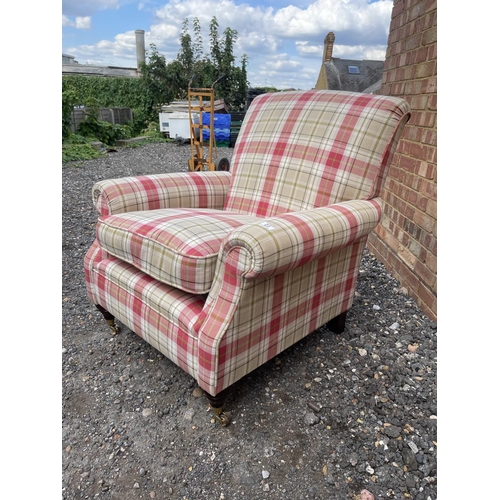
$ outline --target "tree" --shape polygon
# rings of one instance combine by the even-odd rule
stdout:
[[[200,61],[203,56],[203,41],[201,33],[201,26],[198,18],[194,18],[193,21],[194,40],[193,51],[194,61]]]
[[[165,57],[158,52],[155,45],[151,44],[151,51],[147,53],[146,61],[140,64],[140,77],[142,93],[143,93],[141,111],[145,114],[139,118],[144,121],[157,119],[158,113],[162,103],[170,101],[172,97],[167,84],[168,78]]]
[[[151,50],[147,55],[147,62],[142,63],[140,68],[141,74],[140,78],[143,95],[143,104],[141,108],[144,114],[140,118],[145,121],[147,126],[147,121],[157,121],[159,113],[163,104],[168,103],[177,98],[185,86],[184,68],[180,60],[175,60],[167,65],[165,57],[159,53],[154,44],[150,44]]]
[[[233,71],[234,78],[233,83],[231,90],[231,99],[234,104],[235,110],[238,106],[242,109],[244,108],[246,101],[249,84],[247,80],[247,65],[248,59],[245,53],[241,59],[241,68],[235,67]]]
[[[230,109],[237,109],[245,103],[248,85],[246,68],[248,61],[246,54],[242,58],[242,67],[235,66],[234,47],[237,40],[237,31],[227,27],[224,31],[222,38],[219,34],[219,25],[215,15],[211,20],[209,29],[210,47],[210,55],[203,55],[203,43],[200,24],[197,18],[193,19],[194,42],[188,31],[188,19],[184,20],[180,40],[181,48],[177,58],[184,69],[188,81],[193,75],[197,76],[192,86],[209,88],[218,79],[222,76],[224,77],[215,88],[215,98],[223,98]]]
[[[218,32],[218,22],[214,15],[210,24],[210,54],[203,54],[203,42],[199,20],[194,17],[192,24],[194,36],[190,34],[188,18],[184,20],[179,40],[180,46],[176,59],[167,64],[164,56],[160,54],[154,44],[150,45],[151,49],[147,55],[146,61],[141,64],[141,102],[136,119],[146,127],[151,120],[156,122],[162,105],[177,99],[186,99],[190,79],[196,74],[196,79],[192,86],[199,87],[209,87],[221,76],[225,77],[215,88],[215,97],[224,99],[229,109],[238,109],[245,104],[248,85],[246,68],[248,59],[245,54],[241,60],[241,67],[236,66],[233,51],[237,38],[237,31],[226,27],[222,38]]]
[[[186,17],[183,22],[182,26],[181,35],[179,40],[181,48],[180,49],[177,56],[177,60],[181,65],[186,74],[187,75],[192,73],[194,67],[195,57],[195,50],[194,50],[191,37],[189,33],[188,20]]]
[[[217,71],[219,70],[222,64],[222,51],[220,45],[220,40],[218,32],[218,21],[214,15],[210,23],[210,50],[212,61]]]

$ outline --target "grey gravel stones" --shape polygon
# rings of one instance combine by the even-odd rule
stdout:
[[[166,143],[119,150],[100,159],[62,166],[63,263],[62,268],[62,500],[92,498],[107,499],[231,499],[242,498],[351,500],[382,498],[424,500],[437,499],[437,327],[420,310],[378,260],[365,251],[352,310],[348,314],[345,332],[337,336],[323,327],[234,385],[226,406],[232,422],[226,429],[213,422],[194,380],[126,328],[113,337],[103,319],[87,299],[83,273],[83,256],[93,240],[96,215],[91,202],[91,187],[98,179],[186,170],[191,146]],[[219,156],[231,159],[232,149],[219,149]]]

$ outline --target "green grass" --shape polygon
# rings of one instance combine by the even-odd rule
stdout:
[[[68,140],[62,144],[62,163],[90,160],[105,156],[106,153],[103,153],[95,149],[88,140],[76,135],[72,135]],[[137,148],[152,143],[159,143],[176,142],[171,139],[167,139],[160,135],[152,135],[152,136],[140,141],[135,141],[119,148]]]
[[[67,163],[73,161],[78,161],[96,159],[105,155],[95,149],[89,144],[62,144],[62,163]]]

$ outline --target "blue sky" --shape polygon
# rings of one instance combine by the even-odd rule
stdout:
[[[321,64],[324,37],[332,30],[336,37],[333,56],[343,58],[384,60],[392,9],[392,0],[248,0],[205,0],[201,2],[194,0],[90,0],[83,2],[72,0],[62,0],[62,53],[73,55],[80,64],[91,64],[136,67],[135,29],[144,29],[146,50],[153,43],[169,62],[176,58],[179,48],[179,37],[183,20],[198,17],[202,28],[205,52],[209,52],[208,28],[213,15],[217,18],[220,35],[227,26],[239,33],[234,52],[238,62],[243,53],[248,56],[248,78],[252,86],[270,85],[279,89],[292,87],[304,89],[314,87]]]

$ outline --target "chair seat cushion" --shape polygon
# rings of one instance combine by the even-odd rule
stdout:
[[[255,216],[210,209],[159,209],[124,213],[100,218],[97,227],[97,240],[102,247],[112,255],[125,261],[161,282],[188,292],[196,294],[208,293],[212,285],[219,251],[222,242],[229,233],[242,225],[256,220]]]

